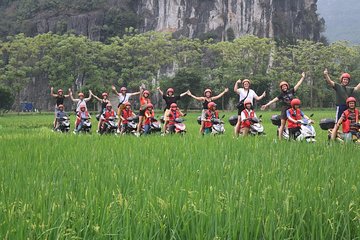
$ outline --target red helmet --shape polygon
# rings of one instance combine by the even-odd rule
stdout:
[[[84,95],[81,91],[80,93],[78,93],[79,98],[80,96],[84,97]]]
[[[122,87],[121,86],[120,91],[127,91],[127,88],[126,87]]]
[[[279,85],[279,86],[281,89],[283,85],[287,85],[288,89],[289,88],[289,84],[285,81],[281,81]]]
[[[205,89],[204,94],[204,95],[208,92],[210,92],[211,95],[212,91],[211,89]]]
[[[350,82],[351,77],[349,73],[343,73],[340,78],[340,82],[342,82],[343,78],[348,78]]]
[[[65,105],[62,104],[58,105],[58,108],[64,108],[64,106]]]
[[[108,96],[108,93],[104,92],[103,94],[102,92],[102,97],[107,96]]]
[[[291,103],[291,107],[294,107],[296,105],[301,105],[301,101],[298,99],[296,98],[292,100]]]
[[[147,108],[153,108],[153,104],[149,103],[148,105],[147,103]]]
[[[124,105],[127,106],[131,106],[130,102],[125,102]]]
[[[248,105],[246,104],[251,104],[252,106],[252,101],[250,99],[246,99],[244,102],[244,106]]]
[[[208,109],[210,109],[217,106],[215,102],[209,102],[208,105]]]
[[[143,93],[143,95],[146,94],[150,95],[150,92],[148,90],[144,90]]]
[[[170,108],[177,108],[177,104],[176,103],[172,103],[170,106]]]
[[[168,88],[166,92],[167,93],[171,92],[174,93],[174,89],[172,88]]]
[[[250,85],[251,83],[249,79],[244,79],[242,82],[243,85],[245,82],[248,82]]]
[[[349,97],[346,99],[346,103],[347,105],[351,102],[355,102],[356,105],[356,99],[353,97]]]
[[[111,103],[107,103],[106,107],[109,108],[107,107],[112,107],[112,104]]]
[[[62,89],[58,89],[57,93],[58,92],[59,93],[64,91]]]
[[[84,108],[85,110],[86,106],[85,104],[80,104],[79,108],[81,109]]]

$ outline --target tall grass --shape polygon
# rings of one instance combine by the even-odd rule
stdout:
[[[194,115],[189,116],[187,124],[190,133],[185,136],[152,136],[137,138],[130,136],[115,137],[111,136],[64,135],[53,133],[49,130],[52,117],[0,117],[0,239],[221,239],[352,239],[360,237],[360,177],[358,173],[360,165],[356,152],[360,149],[353,145],[328,144],[325,133],[320,133],[317,144],[311,144],[275,141],[275,128],[266,122],[270,115],[266,113],[264,119],[268,133],[267,137],[260,138],[232,139],[232,128],[227,127],[227,135],[215,137],[200,137]],[[317,112],[318,118],[327,113]]]

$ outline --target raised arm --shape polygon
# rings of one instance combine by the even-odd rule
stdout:
[[[118,95],[119,95],[119,92],[117,92],[116,87],[113,85],[112,84],[112,89],[115,94]]]
[[[86,103],[87,102],[90,101],[92,96],[92,93],[90,89],[89,92],[89,97],[84,99]]]
[[[360,91],[360,82],[354,89],[354,91]]]
[[[90,95],[92,95],[96,100],[101,101],[103,100],[101,99],[95,95],[94,95],[92,91],[90,89],[89,93],[90,91]]]
[[[240,78],[239,80],[236,81],[234,87],[234,92],[238,94],[238,83],[241,83],[242,82]]]
[[[180,97],[182,97],[188,94],[189,90],[188,90],[185,92],[180,94]]]
[[[295,84],[294,90],[297,91],[297,90],[300,86],[305,78],[306,74],[305,76],[305,72],[303,72],[302,75],[301,79],[300,79],[296,85]]]
[[[324,70],[324,77],[325,79],[329,86],[330,85],[332,87],[336,86],[335,85],[335,82],[331,80],[330,76],[329,76],[327,68]]]
[[[227,92],[228,92],[229,89],[228,88],[224,88],[226,89],[221,93],[218,95],[214,97],[212,97],[213,102],[214,101],[220,98]]]
[[[54,95],[53,88],[54,87],[51,87],[50,91],[50,95],[53,97],[57,97],[59,95],[55,94]]]
[[[266,95],[266,91],[265,91],[261,94],[263,95],[257,96],[256,94],[255,98],[258,102],[259,101],[265,97]]]
[[[129,92],[129,96],[139,95],[141,92],[139,90],[138,92],[130,93]]]
[[[157,89],[162,96],[163,96],[163,91],[159,88],[161,87],[157,87]]]
[[[270,101],[266,104],[261,106],[261,110],[265,110],[267,107],[276,102],[279,100],[278,97],[276,97]]]
[[[204,101],[204,97],[200,97],[194,96],[189,90],[188,95],[198,101]]]
[[[71,89],[69,89],[69,94],[70,98],[73,102],[77,102],[80,100],[78,99],[74,99],[73,96]]]

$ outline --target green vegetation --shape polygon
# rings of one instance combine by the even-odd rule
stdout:
[[[190,132],[184,137],[172,136],[124,137],[89,135],[80,136],[56,134],[50,131],[53,115],[11,116],[0,117],[0,163],[1,167],[0,182],[0,239],[7,239],[110,239],[305,239],[355,239],[360,236],[359,221],[360,202],[359,187],[360,177],[358,173],[360,163],[354,152],[359,148],[354,145],[327,144],[325,132],[318,131],[318,143],[312,144],[287,142],[275,143],[275,127],[269,124],[270,112],[264,112],[264,123],[268,136],[261,138],[233,139],[231,129],[227,124],[227,135],[215,137],[200,137],[194,114],[189,115],[187,123]],[[316,121],[326,116],[334,116],[333,112],[315,111]]]
[[[58,88],[66,89],[70,87],[78,91],[85,91],[91,89],[98,93],[109,89],[112,84],[126,86],[135,91],[142,82],[151,90],[155,90],[159,86],[165,87],[173,86],[178,87],[182,90],[190,87],[201,93],[203,88],[211,88],[216,92],[222,91],[224,87],[232,88],[236,80],[240,78],[248,78],[252,80],[252,88],[257,92],[268,91],[266,100],[278,95],[278,83],[282,80],[286,80],[293,84],[299,80],[301,72],[305,71],[307,76],[298,94],[304,106],[317,107],[329,107],[333,105],[334,99],[333,90],[328,87],[323,79],[323,71],[326,66],[330,70],[333,80],[337,80],[341,72],[346,71],[352,74],[352,84],[356,84],[360,76],[360,47],[349,45],[344,42],[338,42],[329,46],[308,41],[300,41],[295,45],[277,46],[273,40],[251,36],[246,36],[236,39],[231,42],[214,42],[210,39],[205,41],[184,38],[175,39],[168,33],[148,32],[140,35],[132,28],[128,28],[123,38],[115,37],[110,39],[107,44],[72,35],[43,34],[32,38],[26,37],[22,34],[10,37],[4,42],[0,42],[0,85],[5,85],[13,89],[19,106],[21,91],[31,82],[46,82],[50,84],[39,86],[38,92],[48,92],[49,85]],[[233,106],[230,95],[226,95],[223,107]]]

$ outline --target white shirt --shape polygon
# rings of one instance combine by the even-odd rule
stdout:
[[[130,93],[126,93],[125,97],[122,93],[120,93],[118,94],[119,102],[119,103],[124,104],[124,103],[129,101],[130,95]]]
[[[80,105],[83,104],[85,105],[85,109],[87,112],[87,105],[85,99],[81,99],[83,100],[79,99],[79,101],[77,103],[76,111],[79,112],[80,110]]]
[[[249,99],[253,105],[253,100],[255,97],[258,97],[258,95],[252,89],[247,90],[249,91],[249,93],[247,97],[246,96],[248,92],[244,90],[244,88],[238,88],[238,90],[237,91],[239,95],[239,102],[244,99],[246,100],[246,99]],[[245,99],[245,97],[247,98]]]

